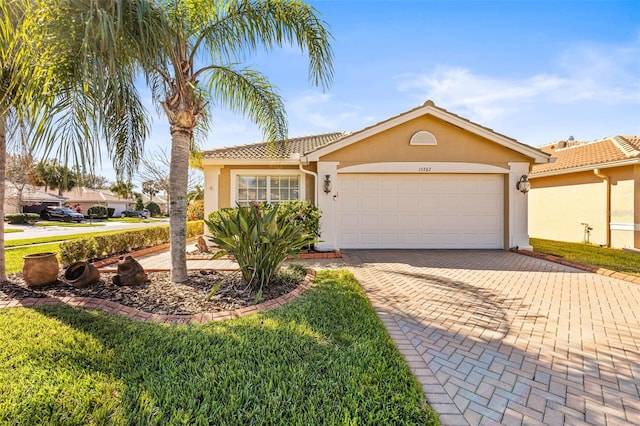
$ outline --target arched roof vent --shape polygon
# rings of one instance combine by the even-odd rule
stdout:
[[[410,145],[437,145],[437,141],[434,135],[427,131],[418,131],[411,137],[410,141]]]

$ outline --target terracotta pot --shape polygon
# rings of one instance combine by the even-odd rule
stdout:
[[[24,262],[22,271],[23,277],[29,287],[39,287],[52,284],[57,280],[59,272],[59,265],[56,257],[56,253],[36,253],[23,256]]]
[[[99,281],[100,277],[100,273],[96,267],[96,266],[91,263],[84,262],[75,262],[66,269],[64,276],[66,281],[73,286],[78,287],[85,287]]]

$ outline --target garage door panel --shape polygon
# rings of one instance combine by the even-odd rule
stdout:
[[[339,206],[340,248],[502,248],[503,198],[503,175],[426,175],[356,174],[339,176]]]

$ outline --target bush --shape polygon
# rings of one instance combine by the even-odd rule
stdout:
[[[40,215],[36,213],[18,213],[14,214],[9,214],[5,215],[5,220],[10,224],[32,224],[36,222],[40,217]]]
[[[108,210],[106,207],[99,205],[94,205],[87,210],[87,214],[91,217],[92,216],[95,218],[107,218],[108,216]]]
[[[115,208],[107,208],[107,217],[111,218],[112,217],[113,217],[115,212]]]
[[[120,254],[169,242],[170,238],[169,226],[157,226],[147,228],[106,235],[101,235],[67,241],[60,244],[60,259],[62,264],[66,266],[78,261],[90,261]],[[203,221],[187,222],[187,238],[197,236],[203,234]]]
[[[277,205],[266,211],[255,202],[249,207],[239,207],[218,215],[216,221],[205,221],[212,235],[210,239],[222,249],[221,253],[226,253],[234,256],[240,268],[244,280],[248,282],[257,291],[259,299],[264,286],[269,284],[275,277],[287,256],[299,253],[302,248],[314,241],[314,236],[307,234],[301,223],[289,220],[283,215],[278,215],[279,209]]]
[[[197,200],[187,205],[187,220],[204,220],[204,200]]]
[[[286,201],[278,204],[279,208],[279,215],[285,216],[288,220],[298,222],[302,224],[303,228],[307,234],[312,235],[316,238],[320,238],[320,218],[322,214],[318,207],[306,201]]]
[[[161,214],[161,210],[158,204],[154,202],[150,202],[146,205],[146,209],[149,210],[151,216],[153,217],[158,216]]]

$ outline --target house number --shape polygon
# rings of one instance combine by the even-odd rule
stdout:
[[[420,172],[431,172],[431,167],[421,167],[417,170]]]

